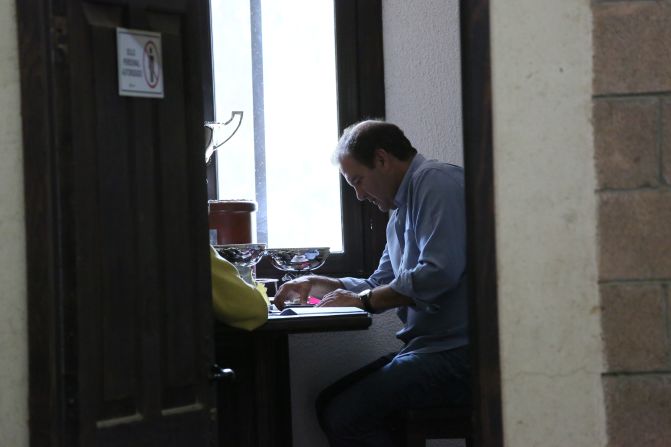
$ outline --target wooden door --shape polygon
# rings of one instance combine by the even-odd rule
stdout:
[[[209,4],[207,0],[107,0],[103,2],[72,0],[47,2],[17,1],[20,38],[33,36],[21,44],[23,107],[27,114],[24,123],[27,199],[32,204],[38,199],[46,205],[40,210],[27,209],[29,232],[29,279],[44,280],[30,289],[31,322],[31,446],[183,446],[196,447],[216,444],[216,418],[213,392],[209,378],[213,358],[203,121],[212,114],[209,36]],[[139,98],[118,95],[116,28],[120,27],[161,33],[164,98]]]

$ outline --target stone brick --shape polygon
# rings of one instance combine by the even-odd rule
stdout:
[[[671,279],[671,191],[657,190],[639,190],[627,192],[603,192],[599,194],[600,203],[598,213],[599,275],[601,280],[636,279]]]
[[[671,90],[671,50],[671,25],[671,6],[668,2],[656,1],[622,2],[593,4],[594,86],[595,94],[652,92]]]
[[[608,442],[608,447],[629,447],[634,446],[657,447],[669,447],[671,438],[671,374],[656,374],[652,375],[637,375],[604,377],[604,387]]]
[[[662,151],[663,169],[662,169],[664,180],[667,185],[671,185],[671,100],[666,99],[662,104]]]
[[[602,322],[606,368],[608,372],[636,371],[657,371],[670,368],[671,351],[667,332],[666,297],[661,285],[639,284],[623,284],[618,285],[601,285]]]
[[[657,123],[658,119],[658,100],[649,98],[643,99],[627,99],[595,100],[594,107],[595,158],[598,184],[600,188],[634,188],[646,186],[653,186],[659,183]]]

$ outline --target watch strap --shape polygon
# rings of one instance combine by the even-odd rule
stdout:
[[[359,299],[361,300],[363,307],[365,311],[372,314],[375,313],[371,305],[372,289],[367,289],[359,294]]]

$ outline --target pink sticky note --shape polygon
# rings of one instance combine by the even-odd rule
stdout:
[[[313,296],[309,296],[307,300],[307,303],[310,304],[315,305],[319,303],[320,301],[321,300]]]

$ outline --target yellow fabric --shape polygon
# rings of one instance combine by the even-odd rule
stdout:
[[[258,284],[256,288],[246,283],[240,276],[235,266],[217,254],[214,248],[210,245],[211,262],[212,292],[214,313],[217,319],[230,326],[250,331],[262,325],[267,321],[269,300],[266,293],[265,288],[262,284]]]

